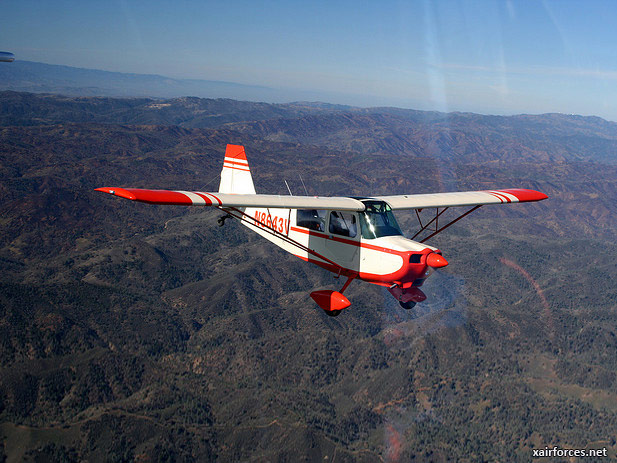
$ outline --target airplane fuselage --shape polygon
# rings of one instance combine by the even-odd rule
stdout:
[[[432,253],[439,253],[439,249],[405,238],[390,214],[389,218],[393,224],[383,232],[387,236],[379,236],[368,229],[373,225],[361,213],[351,212],[264,208],[247,208],[244,213],[255,221],[242,220],[243,224],[285,250],[304,260],[315,264],[336,274],[355,277],[368,282],[388,287],[395,286],[402,288],[419,287],[430,274],[432,269],[426,263],[427,256]]]

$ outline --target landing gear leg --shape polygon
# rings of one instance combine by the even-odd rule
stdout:
[[[342,293],[349,285],[357,275],[353,275],[348,277],[347,281],[339,292],[331,290],[321,290],[312,292],[310,296],[325,312],[328,316],[335,317],[339,315],[342,310],[350,306],[350,302]]]
[[[354,274],[353,276],[349,276],[346,282],[340,291],[341,295],[350,284],[355,278],[356,277]]]

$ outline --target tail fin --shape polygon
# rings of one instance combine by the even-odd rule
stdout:
[[[226,150],[219,188],[219,193],[250,194],[256,193],[245,152],[244,147],[240,145],[234,145],[228,144]]]

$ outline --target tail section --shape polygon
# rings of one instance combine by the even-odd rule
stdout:
[[[234,145],[228,144],[226,150],[219,188],[219,193],[244,194],[256,194],[249,166],[245,153],[244,147],[240,145]]]

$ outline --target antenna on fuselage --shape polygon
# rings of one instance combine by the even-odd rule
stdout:
[[[301,176],[301,174],[299,174],[299,177],[302,183],[303,187],[305,191],[306,196],[310,196],[309,195],[307,191],[307,189],[303,180]]]
[[[290,196],[294,196],[293,195],[288,184],[286,180],[284,180],[285,184],[286,185],[289,192]]]

